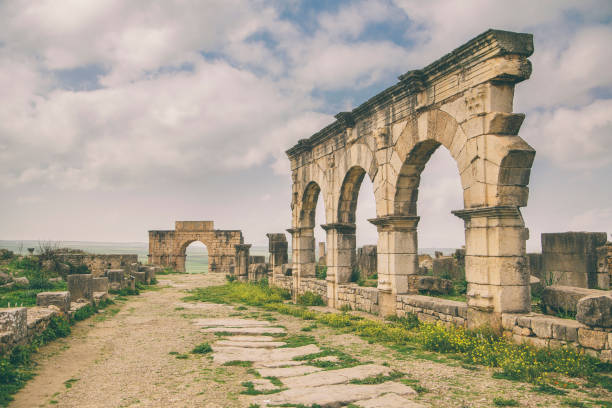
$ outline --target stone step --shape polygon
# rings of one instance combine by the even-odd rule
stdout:
[[[283,360],[277,361],[264,361],[255,363],[254,366],[256,368],[278,368],[287,367],[300,366],[305,364],[305,361]]]
[[[352,384],[346,384],[328,385],[317,387],[305,387],[293,388],[274,394],[257,397],[254,401],[264,407],[278,406],[285,404],[312,406],[315,403],[324,408],[339,408],[358,401],[375,398],[384,394],[393,393],[401,396],[410,395],[416,395],[416,392],[410,387],[403,384],[392,382],[386,382],[381,384],[366,385]]]
[[[270,322],[266,321],[262,321],[251,319],[225,318],[204,318],[200,319],[196,319],[192,320],[192,324],[202,327],[255,327],[270,326]]]
[[[257,369],[258,373],[263,377],[273,377],[284,378],[291,377],[300,376],[317,372],[321,371],[324,369],[317,367],[305,365],[300,366],[289,367],[271,368],[263,368]]]
[[[277,341],[261,342],[234,341],[232,340],[219,340],[214,344],[218,347],[231,347],[254,348],[275,348],[280,347],[286,345],[286,343]]]
[[[223,347],[219,348],[213,345],[213,360],[218,363],[222,364],[228,361],[234,361],[232,360],[257,362],[266,361],[282,361],[291,360],[295,357],[321,352],[320,348],[312,344],[304,346],[292,348],[270,349]]]
[[[290,388],[305,387],[315,387],[325,385],[329,385],[347,383],[351,380],[364,379],[371,376],[375,376],[381,374],[386,375],[390,373],[391,369],[385,366],[373,364],[352,367],[334,370],[323,371],[310,374],[299,377],[293,377],[285,379],[284,384]]]
[[[277,327],[211,327],[202,330],[207,333],[214,332],[226,332],[231,335],[238,334],[285,334],[285,329]]]
[[[270,342],[275,341],[278,339],[271,336],[249,336],[239,335],[235,335],[225,339],[226,340],[245,342]]]

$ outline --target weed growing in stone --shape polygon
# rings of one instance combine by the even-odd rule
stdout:
[[[280,348],[292,348],[299,347],[311,344],[316,344],[316,340],[313,336],[303,335],[293,335],[285,338],[282,341],[286,343],[286,344]]]
[[[191,353],[196,354],[205,354],[209,353],[213,351],[212,348],[208,342],[205,342],[195,346]]]
[[[224,363],[223,366],[235,366],[248,367],[252,367],[253,363],[252,361],[233,360]]]

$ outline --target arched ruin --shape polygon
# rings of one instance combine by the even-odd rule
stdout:
[[[206,245],[208,253],[209,271],[234,275],[235,273],[241,275],[247,273],[237,273],[236,268],[237,255],[242,252],[244,244],[241,230],[215,230],[213,221],[176,221],[174,230],[149,230],[149,264],[171,267],[180,272],[185,272],[186,247],[193,242],[198,241]],[[248,259],[248,247],[245,253]]]
[[[532,35],[489,30],[421,70],[411,71],[399,77],[399,82],[353,110],[337,114],[335,122],[288,150],[292,173],[292,239],[294,284],[300,285],[300,279],[313,277],[315,272],[315,242],[313,234],[316,204],[320,196],[324,200],[327,240],[327,285],[329,306],[336,306],[338,285],[348,282],[355,255],[355,212],[360,184],[365,176],[373,182],[377,218],[368,220],[378,228],[378,287],[381,314],[394,314],[396,295],[407,293],[408,277],[418,272],[418,223],[417,204],[420,175],[433,152],[441,146],[447,149],[456,162],[463,190],[464,208],[453,212],[465,222],[466,276],[468,283],[468,323],[473,327],[483,324],[500,325],[501,313],[521,313],[530,311],[529,275],[525,267],[525,241],[528,235],[519,208],[527,205],[529,176],[536,151],[517,135],[525,115],[513,113],[514,85],[531,75]]]

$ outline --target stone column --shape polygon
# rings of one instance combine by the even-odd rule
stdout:
[[[327,277],[328,305],[335,308],[337,304],[337,299],[338,285],[349,282],[355,259],[356,237],[355,232],[356,228],[355,224],[349,223],[331,223],[320,226],[327,232],[327,255],[326,259],[327,269]]]
[[[236,244],[235,246],[236,250],[234,275],[238,281],[248,281],[249,254],[252,244]]]
[[[501,313],[528,313],[530,309],[530,297],[529,274],[526,262],[525,242],[528,236],[519,208],[514,206],[496,206],[454,211],[452,213],[465,221],[466,250],[465,267],[466,271],[468,306],[468,327],[473,328],[488,325],[495,330],[501,330]]]
[[[315,260],[315,246],[314,229],[311,227],[301,227],[286,230],[292,234],[293,257],[292,261],[293,265],[293,273],[292,271],[294,294],[296,296],[299,291],[301,279],[314,277],[316,265]]]
[[[376,226],[378,231],[377,264],[379,298],[379,308],[381,316],[395,315],[396,299],[396,294],[404,294],[408,292],[408,275],[414,275],[418,273],[418,252],[417,227],[419,220],[419,216],[385,216],[368,220]]]
[[[284,233],[269,233],[265,235],[269,238],[269,252],[270,256],[269,258],[270,268],[272,272],[271,283],[274,283],[276,276],[282,275],[282,265],[288,263],[288,244]]]
[[[176,271],[181,272],[186,272],[186,265],[185,267],[186,255],[184,254],[178,254],[174,255],[172,260],[174,265],[173,265]]]

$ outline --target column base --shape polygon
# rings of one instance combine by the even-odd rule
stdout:
[[[490,328],[497,334],[502,335],[501,313],[492,311],[490,312],[479,310],[468,306],[467,321],[467,329]]]
[[[396,316],[396,296],[393,292],[381,291],[379,290],[378,296],[379,310],[379,315],[382,317],[386,317],[391,315]]]

